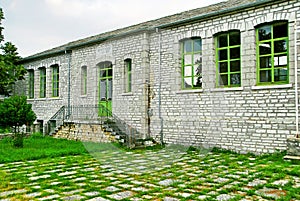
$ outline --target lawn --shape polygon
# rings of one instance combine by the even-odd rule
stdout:
[[[300,200],[300,163],[296,161],[286,161],[282,159],[285,153],[277,153],[270,155],[257,156],[249,154],[243,155],[217,149],[207,151],[194,148],[184,149],[180,147],[155,147],[139,150],[129,150],[114,144],[89,143],[44,137],[40,135],[34,135],[25,139],[24,148],[19,149],[13,148],[7,139],[0,141],[0,199],[9,200],[95,200],[170,200],[174,201],[185,200],[287,200]]]
[[[77,141],[73,141],[62,139],[56,139],[48,136],[44,136],[38,133],[36,133],[27,138],[24,139],[24,148],[16,148],[12,146],[12,140],[9,138],[5,138],[2,140],[0,140],[0,163],[7,162],[19,161],[23,161],[43,158],[52,157],[57,157],[62,156],[73,155],[86,154],[87,152],[82,142]]]

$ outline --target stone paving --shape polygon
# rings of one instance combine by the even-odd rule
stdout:
[[[73,156],[0,164],[0,201],[21,200],[86,200],[93,201],[126,200],[136,201],[143,200],[171,201],[186,200],[216,200],[220,201],[235,200],[300,200],[300,184],[299,165],[287,162],[282,165],[272,161],[230,153],[217,153],[213,152],[201,153],[197,152],[187,153],[183,151],[163,149],[163,150],[132,151],[116,150],[104,150],[88,155]]]

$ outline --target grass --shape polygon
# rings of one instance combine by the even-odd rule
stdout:
[[[11,138],[5,138],[0,141],[0,163],[9,162],[23,161],[37,159],[45,158],[49,158],[61,156],[73,155],[86,154],[87,152],[82,142],[76,141],[71,141],[63,139],[57,139],[36,133],[29,137],[24,139],[24,148],[16,148],[12,146],[12,142]]]

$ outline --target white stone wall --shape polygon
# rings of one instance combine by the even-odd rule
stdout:
[[[80,47],[72,49],[71,72],[71,105],[97,105],[99,100],[98,95],[99,70],[97,66],[100,62],[109,61],[113,63],[113,112],[121,119],[147,136],[149,134],[159,141],[160,137],[161,125],[163,129],[164,142],[186,144],[197,146],[215,146],[242,152],[266,153],[286,149],[286,139],[294,134],[295,128],[294,65],[294,33],[293,26],[296,18],[300,19],[300,2],[295,0],[260,8],[241,10],[225,16],[218,16],[171,28],[160,29],[158,34],[155,30],[147,30],[103,41],[93,45]],[[256,53],[255,26],[263,23],[272,22],[277,20],[287,20],[289,24],[289,84],[264,87],[256,87]],[[63,105],[68,105],[68,55],[61,55],[25,64],[28,69],[35,69],[35,99],[29,100],[39,119],[46,121]],[[237,88],[221,89],[216,87],[216,73],[214,35],[215,33],[237,29],[241,31],[241,52],[242,86]],[[181,79],[180,40],[193,37],[202,37],[203,65],[203,89],[193,90],[181,90]],[[51,82],[49,66],[55,63],[59,64],[60,70],[60,98],[51,98],[51,83],[47,83],[47,97],[43,99],[38,98],[39,90],[39,67],[47,66],[47,80]],[[132,92],[125,93],[124,59],[132,58]],[[87,95],[81,95],[81,66],[87,66]],[[161,116],[163,120],[162,125],[159,116],[159,87],[161,83]],[[159,66],[159,34],[161,34],[161,63]],[[150,104],[150,126],[148,119],[148,104]],[[150,83],[150,92],[146,89]]]
[[[294,22],[296,17],[300,18],[299,1],[288,1],[282,4],[256,9],[251,9],[233,14],[172,28],[160,30],[161,36],[161,70],[161,108],[163,120],[163,133],[165,142],[188,144],[192,145],[215,146],[242,152],[266,153],[286,149],[286,139],[295,133],[294,68]],[[255,26],[264,23],[271,22],[277,20],[287,20],[289,24],[289,84],[265,87],[256,87],[256,53]],[[237,29],[241,31],[241,55],[242,87],[227,89],[216,88],[216,73],[214,35],[219,32],[232,30]],[[203,89],[197,90],[181,90],[180,40],[193,37],[201,37],[203,54]],[[154,33],[151,37],[151,82],[156,95],[152,102],[153,116],[151,120],[151,131],[153,136],[160,140],[161,122],[159,118],[158,93],[159,84],[158,45],[158,35]]]

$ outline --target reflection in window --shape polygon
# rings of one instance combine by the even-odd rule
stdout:
[[[240,86],[241,84],[241,75],[240,52],[240,43],[241,41],[240,36],[240,32],[238,31],[228,31],[230,32],[222,33],[216,36],[216,40],[217,46],[216,50],[217,56],[217,72],[218,86],[231,87]]]
[[[202,86],[202,42],[201,38],[193,38],[182,41],[182,47],[182,88],[187,89],[201,88]]]
[[[258,84],[267,83],[288,83],[288,26],[287,22],[276,22],[278,23],[269,24],[257,27],[256,31],[257,37],[258,59]]]

